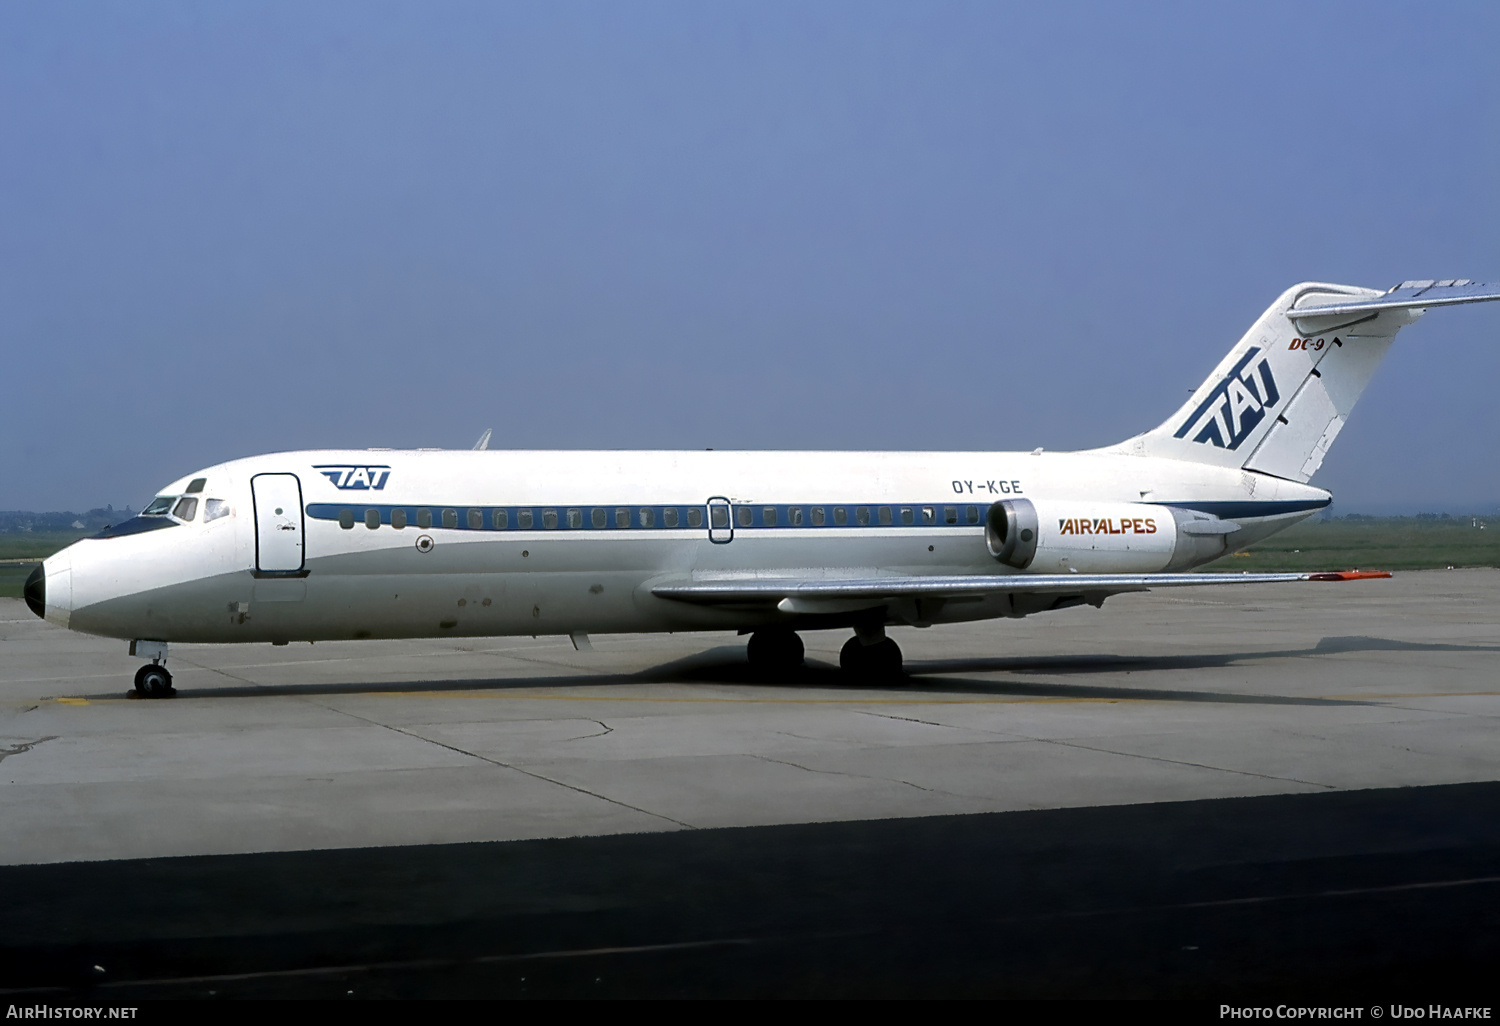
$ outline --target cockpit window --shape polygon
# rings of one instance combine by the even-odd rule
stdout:
[[[199,500],[194,497],[184,497],[178,501],[173,511],[173,516],[184,521],[192,521],[196,515]]]
[[[176,496],[158,496],[141,512],[140,516],[159,516],[167,514],[175,501]]]
[[[206,484],[206,478],[196,478],[191,481],[185,490],[186,494],[197,494],[203,491]]]
[[[204,512],[204,522],[206,523],[220,518],[229,515],[230,507],[228,501],[211,498],[206,500]]]

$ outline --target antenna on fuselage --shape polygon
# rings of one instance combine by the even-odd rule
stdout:
[[[473,450],[487,450],[490,441],[493,429],[486,429],[477,442],[472,446]]]

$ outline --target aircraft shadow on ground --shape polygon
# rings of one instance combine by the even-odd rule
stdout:
[[[770,677],[749,667],[740,645],[720,646],[633,673],[581,674],[493,678],[455,678],[383,682],[338,682],[239,686],[183,690],[182,697],[195,699],[325,695],[470,693],[539,690],[607,689],[624,685],[657,684],[735,685],[785,689],[790,692],[822,689],[930,696],[935,691],[978,696],[1096,700],[1137,700],[1280,705],[1362,705],[1369,701],[1142,687],[1017,679],[975,679],[972,674],[1010,674],[1084,677],[1103,673],[1195,671],[1260,660],[1310,658],[1364,652],[1498,652],[1498,646],[1411,642],[1364,636],[1329,636],[1310,647],[1248,652],[1200,653],[1161,656],[1079,655],[994,657],[906,661],[906,676],[891,682],[851,681],[835,666],[813,659],[797,672]]]

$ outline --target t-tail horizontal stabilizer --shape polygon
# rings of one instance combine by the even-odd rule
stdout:
[[[1174,416],[1156,429],[1107,450],[1239,468],[1306,483],[1317,470],[1400,328],[1415,321],[1429,307],[1500,300],[1500,285],[1450,279],[1405,282],[1387,291],[1320,283],[1299,283],[1277,299]]]
[[[1300,303],[1290,311],[1291,318],[1301,324],[1318,322],[1323,318],[1345,318],[1352,315],[1377,313],[1384,310],[1403,309],[1419,309],[1500,300],[1500,284],[1475,282],[1464,279],[1406,281],[1373,299],[1340,299],[1315,295]]]

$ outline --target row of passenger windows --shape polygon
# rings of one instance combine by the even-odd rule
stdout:
[[[463,526],[471,530],[585,528],[604,529],[704,527],[703,507],[667,507],[604,507],[555,509],[509,508],[483,509],[470,507],[462,513]],[[978,524],[981,518],[979,506],[768,506],[734,506],[734,519],[739,527],[864,526],[925,526]],[[419,528],[459,528],[461,516],[457,508],[366,508],[361,515],[365,526],[373,530],[385,523],[400,530],[411,524]],[[730,521],[730,507],[723,505],[708,506],[711,527],[728,528]],[[357,518],[355,509],[341,509],[337,517],[342,529],[353,529]]]

